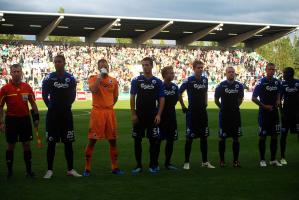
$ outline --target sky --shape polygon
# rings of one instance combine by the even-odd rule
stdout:
[[[275,24],[299,24],[299,0],[79,0],[26,0],[24,4],[24,0],[0,0],[0,10],[21,11],[46,12],[56,12],[60,6],[64,8],[66,13],[81,14],[109,15],[120,16],[146,17],[163,18],[189,19],[227,21],[270,23]]]

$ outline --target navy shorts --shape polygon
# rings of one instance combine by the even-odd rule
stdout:
[[[219,133],[219,137],[222,138],[235,137],[239,137],[242,135],[241,130],[241,120],[240,111],[220,111],[219,114],[219,129],[220,127]]]
[[[259,120],[258,118],[259,126],[259,136],[269,136],[276,135],[280,134],[280,126],[278,109],[277,108],[271,111],[261,110],[259,112]]]
[[[138,122],[137,123],[133,125],[132,136],[134,138],[144,138],[145,136],[150,139],[160,139],[160,130],[158,126],[154,124],[154,121],[156,114],[152,113],[153,114],[146,114],[138,112],[136,112],[138,118]]]
[[[283,134],[287,134],[290,130],[290,133],[297,134],[299,134],[299,112],[290,112],[288,113],[284,113],[284,117],[281,120],[281,133]]]
[[[199,111],[192,111],[188,110],[186,114],[186,123],[187,127],[186,132],[186,137],[187,139],[202,138],[207,137],[209,136],[208,117],[206,109]]]
[[[46,120],[46,137],[48,142],[64,142],[62,143],[69,142],[74,142],[75,140],[74,130],[73,125],[73,117],[71,109],[49,109],[47,113]]]
[[[175,117],[170,117],[164,116],[166,117],[162,117],[161,119],[160,126],[159,124],[160,130],[161,140],[170,140],[174,141],[178,139],[177,122]]]

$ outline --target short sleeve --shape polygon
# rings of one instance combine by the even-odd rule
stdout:
[[[5,87],[2,87],[0,91],[0,106],[4,106],[5,102],[6,94]]]
[[[221,84],[218,84],[215,90],[214,98],[215,97],[216,98],[220,98],[221,96]]]
[[[239,84],[240,89],[239,92],[239,98],[242,99],[244,98],[244,88],[243,84]]]
[[[115,84],[113,94],[114,98],[118,97],[119,93],[118,88],[118,82],[115,78]]]
[[[159,92],[158,97],[165,97],[165,88],[161,80],[159,80],[158,84],[159,82]]]
[[[188,79],[185,79],[179,89],[179,93],[182,94],[187,88]]]
[[[136,95],[137,93],[137,77],[133,78],[133,80],[131,81],[131,85],[130,94],[132,95]]]
[[[252,97],[256,97],[255,98],[259,96],[260,95],[261,85],[261,81],[258,81],[253,91]]]

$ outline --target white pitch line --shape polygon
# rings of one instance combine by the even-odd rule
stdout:
[[[86,111],[82,114],[73,114],[73,117],[82,116],[90,115],[90,112]]]

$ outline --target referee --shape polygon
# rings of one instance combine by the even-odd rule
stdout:
[[[13,64],[10,68],[10,73],[12,78],[9,83],[3,86],[0,91],[0,131],[5,132],[7,144],[6,156],[7,170],[8,168],[7,178],[11,177],[13,173],[13,164],[14,150],[16,142],[22,142],[24,154],[24,159],[26,167],[26,176],[34,179],[34,174],[31,168],[31,161],[32,155],[30,146],[30,142],[33,138],[32,131],[32,126],[28,104],[28,101],[32,108],[32,117],[34,122],[34,126],[38,127],[39,117],[37,106],[35,102],[35,97],[32,89],[28,83],[22,82],[22,67],[18,64]],[[5,124],[3,121],[4,112],[3,108],[6,103],[7,109],[5,119]]]

